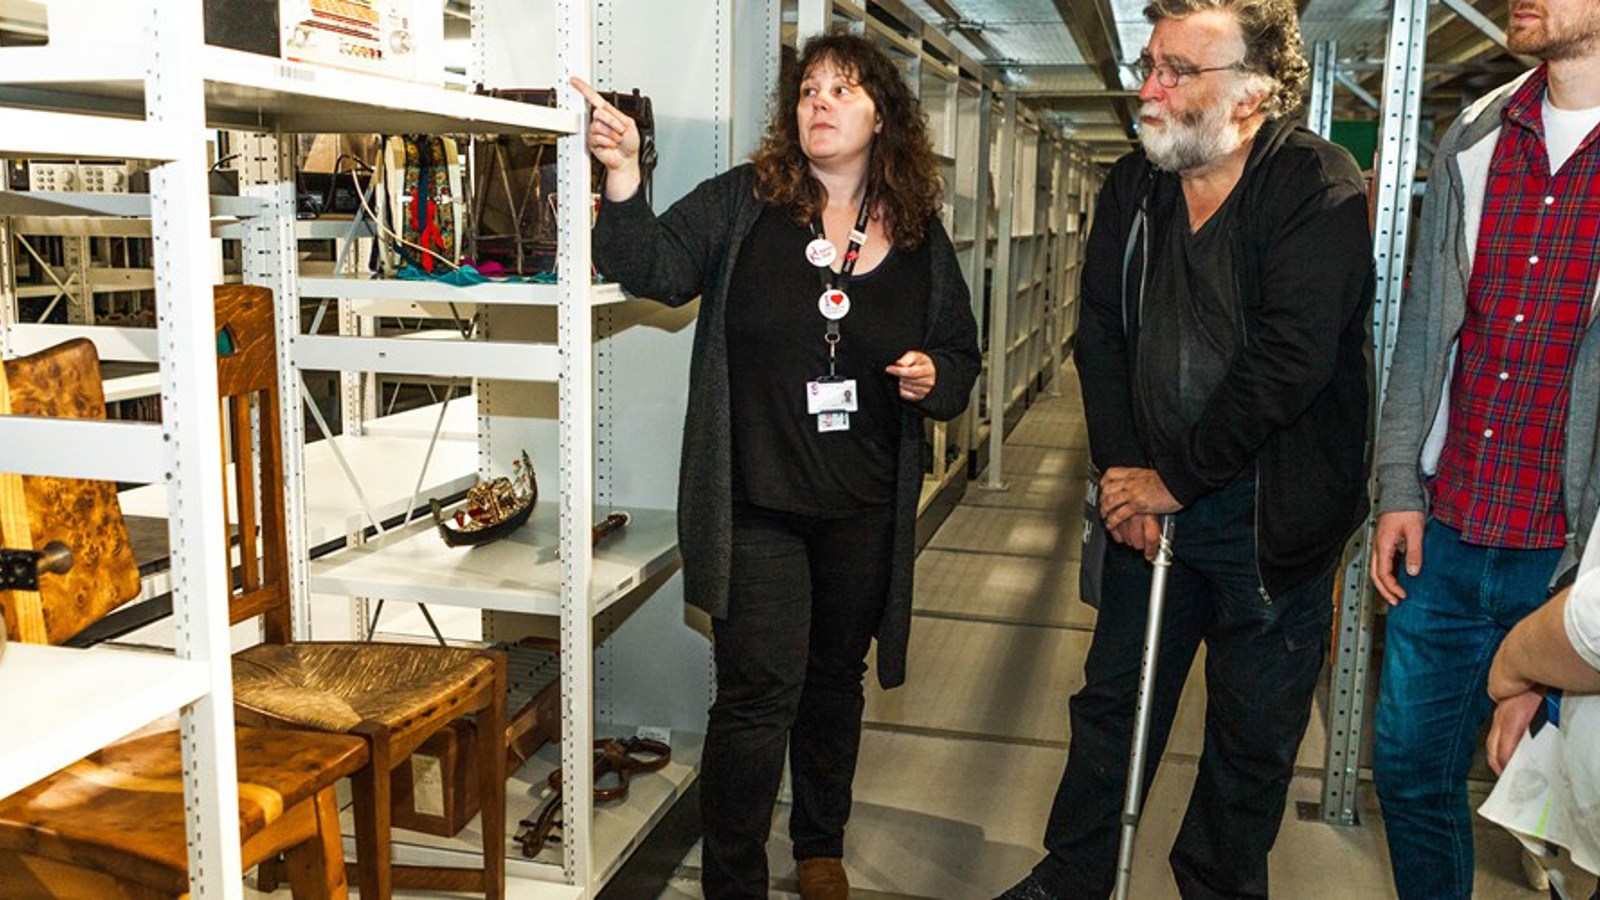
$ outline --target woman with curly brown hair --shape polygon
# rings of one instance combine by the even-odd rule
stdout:
[[[949,239],[937,217],[942,192],[919,104],[885,55],[862,37],[830,33],[809,40],[779,90],[779,102],[754,162],[708,180],[657,218],[641,195],[637,128],[578,79],[573,82],[594,107],[587,143],[608,172],[594,241],[598,266],[634,293],[676,306],[700,297],[681,464],[679,526],[687,601],[711,614],[718,683],[702,760],[703,884],[706,898],[759,898],[768,894],[766,843],[787,749],[795,793],[790,828],[803,898],[821,900],[849,896],[841,856],[860,735],[866,650],[876,636],[878,680],[888,689],[904,681],[925,417],[951,419],[965,409],[980,361],[970,300]]]

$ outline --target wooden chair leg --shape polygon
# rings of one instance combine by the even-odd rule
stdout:
[[[318,792],[311,801],[315,807],[316,834],[286,852],[285,867],[295,900],[347,900],[348,894],[336,789],[331,785]]]
[[[506,716],[506,671],[504,657],[498,657],[496,662],[489,706],[479,713],[478,731],[480,811],[484,861],[484,895],[489,900],[501,900],[505,893],[506,845],[505,811],[506,757],[504,737]]]
[[[370,741],[370,757],[367,765],[351,776],[355,816],[358,886],[362,900],[391,900],[393,890],[391,856],[391,762],[386,731],[364,731],[359,725],[351,732],[365,735]]]
[[[257,890],[269,894],[274,892],[280,887],[282,876],[282,858],[275,855],[262,860],[258,865],[256,879]]]

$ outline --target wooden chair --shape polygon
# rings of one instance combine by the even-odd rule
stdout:
[[[187,893],[187,843],[178,733],[170,730],[121,740],[0,801],[0,898],[173,898]],[[73,550],[76,564],[69,574],[42,579],[39,591],[0,592],[0,604],[15,640],[57,644],[139,593],[139,577],[114,489],[110,484],[70,479],[0,475],[0,544],[38,549],[51,540],[61,540]],[[241,727],[236,734],[241,839],[245,866],[287,852],[293,896],[313,900],[347,896],[334,785],[367,761],[366,744],[346,736]],[[0,411],[26,415],[104,418],[104,402],[93,344],[79,339],[5,364],[0,379]]]
[[[234,655],[234,694],[240,722],[358,735],[368,742],[370,762],[353,777],[358,884],[363,898],[389,898],[394,887],[481,892],[492,899],[504,896],[506,753],[503,740],[480,737],[505,733],[506,671],[504,655],[493,651],[410,644],[291,641],[276,352],[271,291],[249,286],[216,287],[219,357],[219,383],[229,460],[233,463],[228,489],[234,500],[242,563],[233,593],[231,619],[236,622],[258,615],[264,617],[266,642]],[[391,772],[429,737],[469,713],[476,716],[483,869],[396,867],[391,865]]]

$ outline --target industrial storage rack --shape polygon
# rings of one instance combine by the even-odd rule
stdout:
[[[603,821],[582,791],[567,797],[567,838],[559,865],[514,861],[513,874],[541,896],[581,896],[599,890],[693,779],[699,742],[690,725],[709,703],[710,665],[699,622],[684,620],[672,532],[673,458],[692,325],[684,313],[660,310],[571,273],[588,273],[588,209],[575,203],[562,212],[560,284],[458,289],[306,276],[298,272],[289,135],[306,132],[528,133],[559,135],[563,195],[583,196],[588,172],[575,96],[548,110],[204,47],[199,2],[152,4],[149,39],[85,58],[58,47],[0,49],[0,82],[10,102],[43,107],[88,102],[77,115],[5,108],[9,153],[158,161],[150,197],[106,201],[113,215],[149,215],[155,242],[158,331],[76,324],[69,330],[17,322],[14,292],[0,292],[0,351],[30,353],[70,333],[91,336],[104,358],[161,363],[164,426],[0,420],[0,469],[27,474],[69,474],[166,484],[172,534],[177,658],[15,647],[0,678],[25,677],[29,658],[81,654],[85,678],[115,709],[78,706],[71,723],[15,730],[0,791],[11,791],[163,714],[184,706],[195,896],[239,896],[238,847],[233,845],[233,771],[226,610],[196,586],[222,583],[226,571],[210,304],[194,302],[214,280],[214,214],[237,218],[247,281],[272,287],[277,297],[287,492],[297,636],[309,637],[313,593],[461,603],[487,609],[485,632],[510,634],[552,625],[563,643],[563,768],[576,784],[589,778],[588,743],[597,726],[648,725],[670,731],[681,763],[654,793]],[[887,18],[848,3],[804,0],[786,21],[785,4],[700,0],[690,3],[552,1],[532,11],[504,1],[474,3],[474,76],[487,84],[561,83],[570,72],[618,89],[640,86],[655,97],[666,159],[656,178],[657,207],[744,157],[760,137],[780,45],[815,22],[853,23],[902,55],[927,107],[948,186],[946,218],[993,346],[985,397],[990,409],[1017,409],[1056,373],[1072,320],[1081,235],[1098,176],[1086,154],[1039,122],[986,70],[894,3]],[[451,563],[425,533],[398,533],[319,563],[308,559],[301,372],[308,370],[467,375],[477,379],[480,475],[501,474],[516,448],[535,446],[546,491],[561,502],[540,512],[532,546],[539,572],[504,554],[481,572]],[[452,300],[471,305],[483,340],[468,345],[303,333],[300,298]],[[923,508],[959,493],[988,427],[974,411],[965,422],[929,425],[933,457]],[[206,129],[238,131],[245,198],[205,198]],[[636,522],[618,546],[591,554],[586,537],[595,507],[628,507]],[[703,34],[705,44],[663,60],[652,36],[665,32]],[[103,696],[117,666],[153,667],[157,674],[113,679],[139,689],[131,700]],[[434,860],[469,856],[453,848],[415,846],[399,854]],[[123,450],[113,458],[91,450],[109,439]],[[548,52],[527,54],[531,33]]]

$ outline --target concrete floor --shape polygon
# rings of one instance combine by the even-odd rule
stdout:
[[[887,693],[869,684],[865,731],[845,860],[857,898],[993,898],[1037,861],[1043,826],[1064,761],[1068,739],[1065,699],[1082,683],[1082,662],[1092,635],[1094,612],[1076,601],[1086,443],[1075,375],[1068,369],[1061,381],[1063,396],[1040,398],[1010,435],[1001,462],[1009,490],[991,493],[976,483],[920,556],[908,683]],[[1322,698],[1318,699],[1271,863],[1273,892],[1287,898],[1382,898],[1394,896],[1376,798],[1367,784],[1361,798],[1361,826],[1341,828],[1299,819],[1299,805],[1320,802],[1324,741]],[[1194,782],[1205,700],[1195,671],[1144,815],[1135,867],[1133,895],[1144,899],[1178,896],[1165,860]],[[1477,829],[1477,897],[1536,898],[1547,896],[1526,886],[1514,839],[1488,824]],[[769,850],[774,897],[796,897],[784,807],[780,807]],[[662,900],[698,898],[698,853],[690,853]]]

